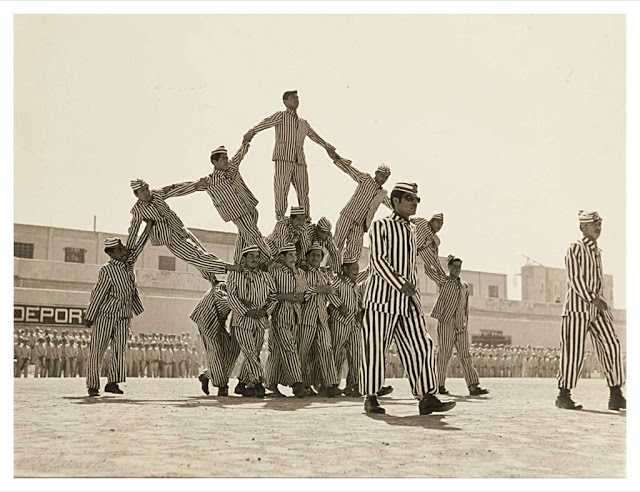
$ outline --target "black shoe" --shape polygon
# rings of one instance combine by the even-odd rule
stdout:
[[[279,391],[277,384],[273,384],[275,385],[270,385],[266,388],[272,392],[267,396],[282,398],[286,397],[286,395],[285,395]]]
[[[469,394],[473,396],[488,394],[490,390],[481,387],[477,384],[473,384],[469,386]]]
[[[338,386],[338,384],[336,384],[329,386],[326,390],[326,396],[329,397],[335,397],[341,395],[341,392]]]
[[[342,392],[345,396],[350,397],[361,397],[364,396],[360,393],[358,388],[354,387],[345,387],[345,388]]]
[[[305,386],[305,396],[313,397],[318,396],[318,393],[310,386]]]
[[[440,386],[438,389],[438,393],[444,395],[448,395],[450,394],[448,390],[444,386]]]
[[[384,408],[380,406],[376,395],[370,395],[365,397],[364,405],[364,409],[366,413],[370,413],[385,414],[386,412]]]
[[[294,396],[301,398],[305,397],[305,389],[304,385],[300,382],[296,382],[292,387],[293,392]]]
[[[608,405],[609,410],[617,410],[626,409],[626,400],[622,394],[620,386],[610,387],[610,396],[609,400]]]
[[[88,388],[88,395],[91,397],[99,396],[99,390],[96,388]]]
[[[218,387],[217,396],[228,396],[228,389],[229,391],[228,385],[226,385]],[[208,390],[207,393],[208,395]]]
[[[430,394],[425,394],[421,399],[419,403],[419,415],[427,415],[433,412],[444,412],[454,408],[456,404],[455,401],[448,401],[444,402],[440,400],[434,395]]]
[[[256,390],[255,386],[247,386],[242,394],[243,397],[255,397],[256,395]]]
[[[203,373],[198,376],[198,378],[201,383],[201,388],[204,394],[208,395],[210,394],[209,389],[209,378]]]
[[[329,392],[329,388],[323,384],[318,387],[317,388],[317,392],[318,396],[323,397],[331,397],[336,395],[330,395]]]
[[[377,396],[380,397],[385,396],[393,392],[394,388],[390,385],[386,386],[384,386],[377,391]]]
[[[243,395],[246,389],[246,386],[244,382],[240,381],[239,381],[234,389],[234,393],[236,394]]]
[[[556,407],[564,409],[579,410],[584,407],[581,405],[576,405],[574,401],[573,401],[571,397],[570,390],[564,389],[560,389],[560,392],[557,398],[555,403]]]
[[[258,398],[264,398],[265,396],[265,389],[262,383],[256,383],[255,388],[254,386],[255,392],[255,397]]]
[[[104,391],[107,392],[118,394],[123,394],[124,392],[118,387],[118,383],[107,383],[105,386]]]

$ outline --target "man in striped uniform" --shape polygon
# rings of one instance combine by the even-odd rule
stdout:
[[[288,195],[291,183],[296,191],[299,204],[304,208],[308,218],[310,213],[309,192],[307,165],[303,148],[306,136],[324,148],[332,159],[335,157],[335,147],[323,140],[311,127],[308,122],[297,115],[297,109],[299,105],[297,91],[286,91],[283,95],[283,102],[287,109],[283,111],[279,111],[268,117],[249,130],[244,136],[244,141],[249,143],[255,134],[268,128],[275,127],[275,145],[272,157],[275,165],[274,189],[276,221],[283,219],[287,209]]]
[[[359,266],[356,260],[352,258],[346,258],[341,268],[341,275],[335,277],[330,285],[336,293],[328,296],[329,304],[330,322],[334,356],[338,375],[342,370],[346,358],[348,367],[347,383],[343,392],[346,396],[362,396],[359,390],[359,375],[362,364],[362,294],[356,283],[359,271]]]
[[[139,228],[143,220],[150,219],[154,221],[154,225],[149,232],[149,238],[152,245],[156,246],[165,245],[175,256],[192,265],[200,271],[205,271],[215,274],[223,274],[238,267],[223,262],[215,255],[207,252],[199,241],[184,225],[175,212],[170,209],[165,200],[172,197],[181,196],[191,193],[195,190],[195,182],[170,185],[158,190],[149,190],[149,185],[143,180],[137,179],[131,181],[132,190],[138,199],[131,211],[132,216],[127,243],[127,248],[132,248],[136,240]]]
[[[303,236],[306,230],[306,211],[304,207],[292,205],[289,216],[277,221],[271,234],[265,238],[266,241],[274,257],[279,255],[280,248],[292,244],[295,246],[298,264],[301,260],[301,256],[303,247]]]
[[[415,224],[416,228],[416,242],[418,254],[423,261],[426,274],[437,284],[443,278],[447,276],[442,267],[439,260],[439,252],[440,239],[437,234],[442,229],[444,218],[443,213],[436,213],[428,221],[421,217],[412,218],[411,222]]]
[[[202,390],[205,394],[209,394],[209,380],[218,389],[217,396],[228,396],[228,384],[230,373],[240,352],[240,348],[234,334],[227,332],[225,325],[231,310],[226,294],[223,289],[219,287],[219,282],[215,275],[203,273],[204,277],[211,283],[211,287],[195,307],[190,315],[190,319],[197,324],[206,354],[208,370],[198,376],[201,383]]]
[[[296,342],[298,347],[303,380],[307,393],[312,394],[313,391],[311,387],[316,381],[312,379],[314,370],[311,364],[317,364],[320,371],[323,384],[327,386],[326,394],[330,397],[339,395],[339,381],[333,355],[331,333],[329,327],[327,308],[327,295],[334,293],[329,276],[319,268],[324,255],[321,244],[314,242],[309,248],[306,254],[307,269],[304,273],[308,288],[305,294],[305,302],[302,308],[302,322],[296,333]]]
[[[361,257],[363,242],[363,236],[368,230],[379,206],[383,204],[392,210],[392,206],[386,191],[382,186],[387,180],[391,173],[390,168],[385,165],[378,166],[374,177],[358,170],[351,166],[351,161],[340,157],[334,161],[338,168],[342,170],[358,183],[355,192],[340,212],[340,216],[336,224],[335,241],[339,254],[342,255],[343,248],[345,249],[344,256],[357,260]]]
[[[408,376],[413,396],[420,399],[419,414],[429,414],[435,411],[445,411],[455,407],[455,402],[442,402],[436,397],[437,381],[433,343],[427,331],[417,286],[416,249],[415,227],[408,219],[415,214],[419,200],[416,183],[398,183],[392,191],[391,200],[394,212],[391,216],[373,222],[369,231],[370,252],[369,267],[370,272],[363,296],[365,310],[363,324],[363,362],[360,380],[360,390],[365,396],[364,408],[367,413],[386,413],[379,404],[376,393],[383,385],[385,366],[385,354],[392,340],[395,341],[401,361]]]
[[[470,395],[479,395],[488,394],[488,390],[479,386],[479,380],[478,375],[472,364],[472,360],[469,348],[468,319],[468,309],[469,295],[468,284],[460,278],[462,260],[449,254],[447,261],[450,276],[442,276],[436,270],[433,274],[439,289],[439,294],[431,314],[432,317],[438,320],[437,332],[438,336],[437,368],[438,376],[438,386],[440,394],[449,394],[445,386],[448,365],[454,345],[456,350]],[[425,261],[425,271],[427,266]]]
[[[238,229],[238,236],[234,258],[235,263],[240,263],[241,252],[244,247],[253,244],[258,246],[265,262],[272,256],[257,225],[258,221],[257,200],[244,181],[239,170],[240,164],[249,149],[249,144],[245,142],[229,161],[227,151],[223,145],[212,151],[210,159],[214,167],[213,173],[195,183],[195,191],[206,190],[221,218],[226,222],[232,221]]]
[[[278,384],[292,387],[294,395],[298,397],[304,397],[306,392],[302,380],[302,375],[298,348],[295,341],[295,335],[302,321],[302,312],[301,305],[304,301],[307,285],[303,271],[296,267],[296,248],[292,243],[279,248],[278,261],[272,264],[269,272],[275,282],[277,304],[271,317],[271,325],[268,342],[269,354],[266,365],[266,379],[268,384],[267,388],[276,396],[284,396],[278,389]]]
[[[571,398],[571,390],[576,387],[583,365],[586,332],[589,332],[608,385],[610,389],[609,409],[614,410],[626,409],[626,400],[622,394],[621,387],[625,382],[620,343],[614,329],[612,313],[604,298],[603,287],[603,270],[600,250],[597,245],[597,240],[601,235],[602,220],[597,212],[588,212],[580,210],[578,215],[580,228],[584,236],[581,240],[571,243],[565,256],[568,284],[562,319],[561,340],[561,352],[558,379],[559,394],[556,400],[556,406],[565,409],[580,409],[583,405],[576,405]]]
[[[331,230],[331,222],[325,217],[321,217],[316,224],[308,223],[304,228],[301,234],[300,245],[301,243],[301,256],[299,263],[304,269],[306,266],[306,256],[312,245],[316,243],[323,249],[327,251],[329,255],[327,267],[328,265],[334,273],[338,274],[340,270],[340,259],[339,254],[332,237]],[[324,250],[322,255],[324,258]]]
[[[124,352],[129,334],[129,329],[132,316],[141,314],[144,310],[137,288],[134,269],[135,262],[141,253],[149,236],[149,232],[153,225],[153,221],[149,220],[138,241],[131,250],[125,248],[119,238],[108,238],[104,240],[105,251],[111,259],[100,268],[97,282],[91,293],[85,316],[85,325],[93,328],[91,335],[86,382],[89,396],[98,396],[100,384],[100,364],[108,344],[112,349],[111,365],[108,370],[108,382],[103,391],[120,394],[124,393],[117,384],[125,381],[126,377]]]
[[[234,391],[245,396],[255,396],[261,398],[265,396],[265,389],[263,385],[263,371],[260,360],[260,354],[263,343],[267,317],[274,307],[276,299],[276,289],[272,276],[258,268],[260,260],[260,249],[255,245],[249,245],[243,249],[241,258],[243,269],[237,272],[233,271],[229,275],[227,283],[228,300],[232,310],[232,316],[231,325],[244,357],[240,372],[238,385]]]

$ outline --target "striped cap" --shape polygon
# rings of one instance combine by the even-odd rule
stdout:
[[[305,215],[306,213],[306,211],[304,207],[302,206],[292,206],[290,210],[290,215]]]
[[[227,151],[225,147],[224,146],[220,146],[213,150],[212,149],[211,155],[222,153],[227,153]]]
[[[260,251],[257,245],[248,245],[243,248],[241,252],[241,257],[243,257],[247,254],[251,252],[258,252]]]
[[[418,186],[416,183],[404,182],[398,182],[394,187],[392,191],[398,191],[406,193],[412,193],[417,194],[418,192]]]
[[[589,211],[579,210],[578,215],[580,225],[581,224],[589,223],[603,220],[596,211]]]
[[[345,255],[342,260],[342,264],[350,264],[357,263],[359,259],[358,257],[354,256],[351,255],[347,253]]]
[[[443,222],[444,221],[444,217],[443,213],[435,213],[431,218],[431,220],[439,220]]]
[[[314,241],[308,249],[307,252],[315,250],[322,251],[322,247],[319,242],[315,241]]]
[[[455,261],[457,261],[462,262],[462,260],[460,258],[456,257],[453,255],[448,255],[447,258],[447,263],[448,265]]]
[[[325,217],[323,216],[318,220],[317,224],[318,228],[324,231],[329,232],[331,231],[331,224],[329,220]]]
[[[110,248],[115,247],[119,244],[122,244],[121,239],[117,237],[110,237],[104,239],[104,247],[106,248]]]
[[[376,172],[379,172],[388,176],[391,174],[391,170],[390,169],[387,165],[383,164],[382,164],[377,167]]]
[[[149,185],[142,179],[136,179],[130,181],[130,185],[133,191],[135,191]]]
[[[296,248],[294,244],[290,243],[289,243],[282,246],[278,249],[278,254],[281,254],[286,253],[291,251],[296,252]]]

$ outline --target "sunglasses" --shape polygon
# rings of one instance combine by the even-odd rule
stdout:
[[[404,200],[411,202],[420,203],[421,200],[420,197],[410,194],[405,194],[403,197]]]

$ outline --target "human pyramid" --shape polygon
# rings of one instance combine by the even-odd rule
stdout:
[[[264,119],[245,134],[240,148],[230,160],[224,145],[213,150],[210,159],[214,169],[207,177],[151,190],[142,178],[130,181],[137,200],[131,211],[132,217],[126,246],[119,238],[106,238],[104,244],[110,259],[101,269],[86,312],[86,326],[93,327],[87,371],[88,395],[99,396],[99,367],[108,343],[113,351],[105,391],[119,394],[126,375],[124,352],[132,316],[144,311],[135,281],[134,264],[149,239],[154,246],[164,245],[177,257],[196,268],[212,285],[189,316],[197,324],[206,353],[208,369],[199,376],[203,391],[209,395],[209,383],[218,388],[218,396],[228,396],[229,375],[241,351],[244,357],[235,393],[247,397],[284,397],[277,385],[290,386],[295,396],[363,396],[366,413],[386,413],[377,398],[394,390],[384,385],[385,355],[394,340],[421,415],[450,410],[456,402],[435,396],[446,393],[445,377],[452,350],[455,345],[471,395],[489,393],[479,386],[478,374],[471,364],[467,329],[469,288],[459,277],[462,259],[448,256],[448,276],[438,261],[439,233],[445,219],[441,212],[428,219],[414,217],[420,200],[416,183],[399,182],[393,188],[389,198],[383,186],[392,172],[386,165],[380,165],[373,175],[357,170],[297,114],[299,99],[296,90],[283,93],[285,109]],[[306,136],[324,148],[336,166],[358,183],[355,191],[341,211],[333,235],[330,221],[325,216],[312,223],[306,162],[303,147]],[[223,221],[235,223],[238,233],[233,264],[227,264],[206,249],[165,202],[169,198],[182,196],[206,190]],[[275,227],[265,238],[258,228],[257,200],[242,178],[240,166],[256,133],[275,127],[274,165]],[[427,331],[417,283],[417,256],[423,258],[426,274],[438,284],[440,293],[431,315],[438,320],[438,355]],[[367,230],[370,242],[369,266],[361,273],[358,264]],[[292,184],[299,202],[286,217],[288,192]],[[269,355],[264,369],[259,357],[267,328]],[[389,217],[374,221],[374,215],[382,203],[393,212]],[[346,387],[339,388],[341,370],[346,360],[348,367]],[[216,275],[228,274],[226,285]]]

